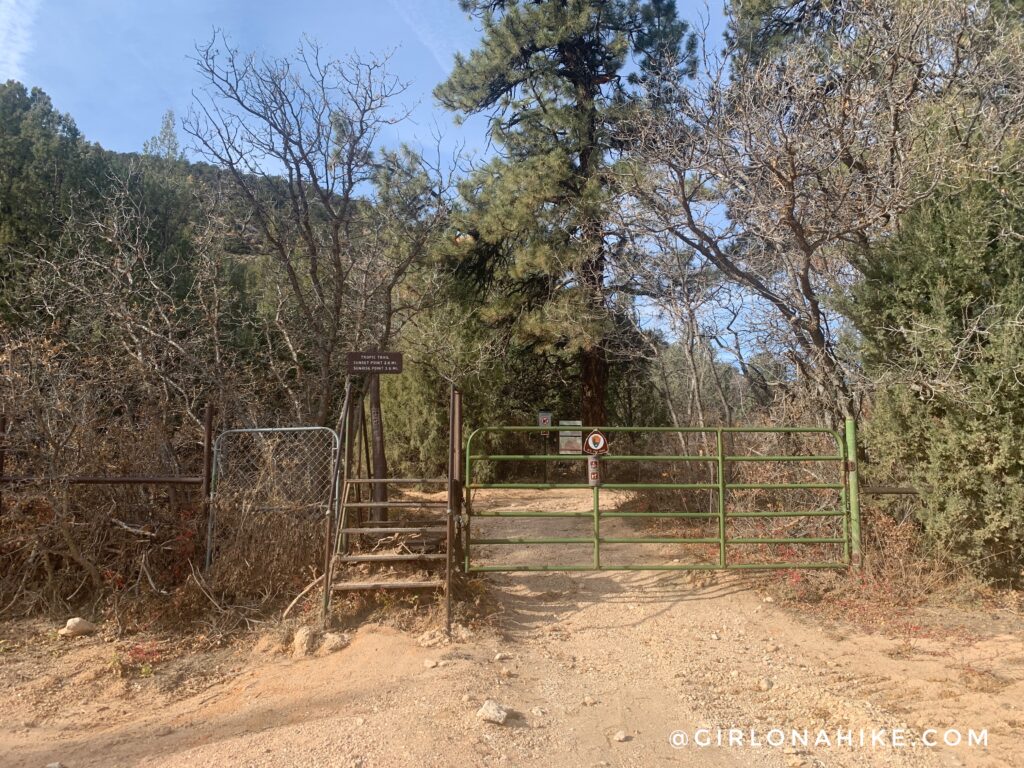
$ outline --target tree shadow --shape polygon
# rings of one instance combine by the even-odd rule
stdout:
[[[598,604],[660,606],[657,610],[646,612],[641,616],[609,626],[626,628],[640,626],[654,620],[680,603],[718,600],[753,590],[756,580],[745,574],[701,573],[702,583],[692,584],[692,572],[682,571],[630,572],[597,572],[590,573],[543,573],[511,574],[491,578],[497,599],[504,609],[503,623],[509,628],[530,631],[557,624],[579,615]]]

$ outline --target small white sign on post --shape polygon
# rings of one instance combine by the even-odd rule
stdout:
[[[581,428],[577,430],[563,430],[559,431],[559,454],[581,454],[583,450],[583,444],[582,421],[578,420],[560,420],[557,426],[562,427],[568,426]]]
[[[553,413],[550,411],[542,410],[538,412],[538,417],[537,426],[543,428],[541,435],[546,437],[549,433],[548,428],[550,428],[552,424]]]

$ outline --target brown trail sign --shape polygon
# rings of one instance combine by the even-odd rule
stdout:
[[[587,437],[583,446],[583,451],[588,454],[595,456],[608,452],[608,441],[604,434],[599,430],[595,429]]]
[[[399,352],[384,352],[361,351],[347,353],[347,374],[352,375],[381,374],[401,374],[403,367],[403,354]]]

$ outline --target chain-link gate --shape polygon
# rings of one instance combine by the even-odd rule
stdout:
[[[233,429],[220,434],[214,444],[210,515],[208,519],[206,569],[225,551],[253,566],[258,562],[266,566],[266,541],[273,540],[281,552],[290,544],[292,555],[310,550],[309,565],[317,561],[320,549],[308,534],[318,531],[328,513],[337,514],[336,466],[339,444],[337,432],[325,427],[281,428]],[[292,563],[300,568],[304,563]]]

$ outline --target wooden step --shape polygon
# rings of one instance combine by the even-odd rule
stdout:
[[[426,507],[447,509],[448,501],[417,501],[373,502],[344,501],[342,506],[348,508],[421,508]]]
[[[350,527],[369,528],[377,529],[382,528],[399,527],[404,526],[408,528],[437,527],[446,526],[446,518],[440,517],[431,517],[424,519],[419,519],[377,520],[369,519],[358,521],[353,520]]]
[[[376,590],[381,589],[401,589],[405,590],[424,589],[443,589],[445,585],[443,581],[380,581],[376,582],[340,582],[332,585],[332,591]]]
[[[447,531],[446,527],[432,526],[419,526],[417,527],[360,527],[342,528],[340,533],[363,534],[392,533],[436,533],[445,534]]]
[[[443,560],[447,558],[447,554],[441,553],[439,554],[431,553],[429,554],[394,554],[372,555],[348,555],[339,557],[337,561],[347,563],[372,562],[392,562],[426,560]]]
[[[447,478],[387,478],[383,479],[365,478],[348,478],[346,482],[350,484],[433,484],[448,483]]]

